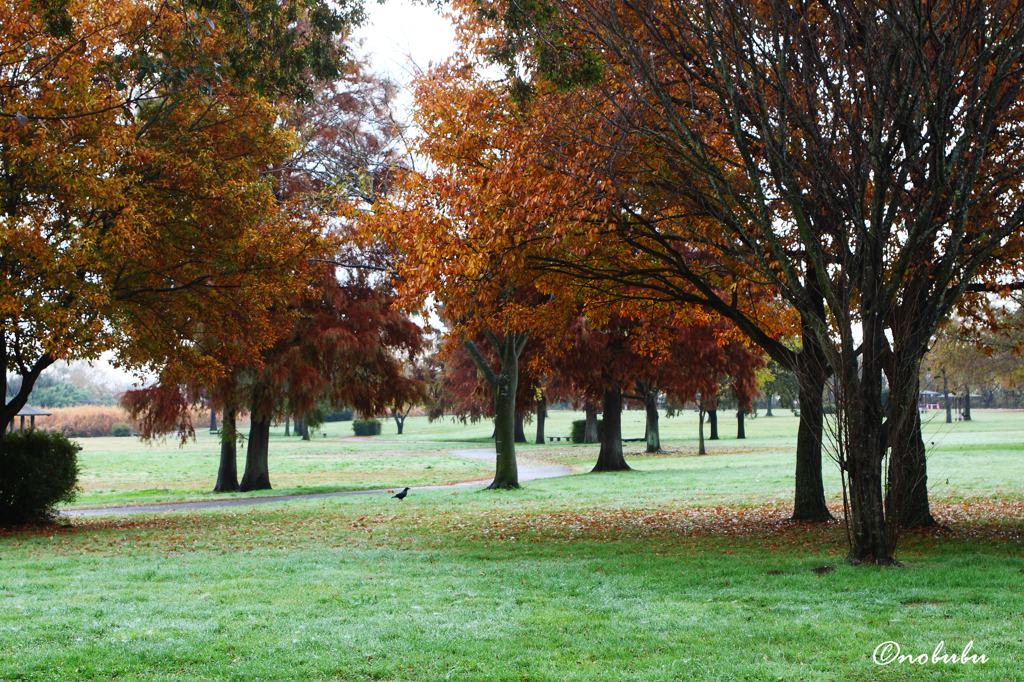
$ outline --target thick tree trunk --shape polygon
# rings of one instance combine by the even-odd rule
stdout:
[[[499,340],[495,334],[485,330],[484,334],[500,357],[500,373],[495,373],[489,366],[475,345],[471,340],[465,340],[464,345],[480,372],[484,375],[492,389],[495,399],[495,437],[496,465],[495,478],[487,489],[502,489],[519,488],[518,473],[515,451],[515,400],[518,383],[518,359],[528,338],[526,334],[505,334],[503,339]]]
[[[508,358],[503,354],[501,372],[494,385],[495,401],[495,437],[496,465],[495,476],[488,489],[510,489],[519,487],[517,465],[515,453],[515,395],[518,378],[518,358],[509,354]]]
[[[970,387],[965,385],[965,391],[962,416],[964,421],[971,421],[971,404]]]
[[[767,402],[766,417],[773,417],[773,411],[772,413],[773,403],[773,395],[769,394],[767,397]]]
[[[246,464],[242,480],[238,488],[239,492],[245,492],[255,490],[268,490],[272,488],[269,479],[268,453],[269,447],[269,433],[271,421],[270,415],[258,418],[254,412],[251,422],[250,432],[247,445]]]
[[[237,475],[236,418],[236,409],[225,407],[223,415],[221,437],[220,461],[217,480],[213,492],[236,492],[239,487]]]
[[[837,370],[837,416],[845,450],[845,468],[849,510],[847,522],[851,541],[850,561],[887,565],[895,562],[894,554],[898,535],[898,526],[887,521],[883,488],[883,462],[891,444],[891,440],[902,427],[907,416],[909,383],[905,379],[917,371],[917,366],[894,359],[895,353],[882,351],[890,347],[880,316],[867,315],[861,326],[862,336],[859,355],[854,353],[854,342],[848,337],[844,339],[842,351],[844,362]],[[883,370],[890,376],[890,398],[886,407],[882,400]],[[862,303],[866,310],[873,310],[871,296],[867,295]],[[916,403],[909,408],[916,411]]]
[[[741,409],[737,411],[737,439],[745,439],[745,428],[744,426],[745,410]]]
[[[659,422],[658,399],[658,390],[648,390],[644,392],[644,399],[646,415],[646,426],[645,433],[647,453],[661,453]]]
[[[881,463],[877,455],[877,439],[869,432],[854,435],[850,442],[848,467],[849,502],[851,515],[850,523],[853,545],[851,549],[850,559],[856,562],[891,564],[892,558],[888,541],[881,482]],[[878,430],[869,428],[868,432]]]
[[[898,425],[891,443],[886,501],[886,517],[890,523],[894,522],[903,528],[918,528],[938,525],[930,512],[927,487],[927,471],[926,452],[921,430],[920,412],[917,406],[920,400],[919,385],[919,363],[913,362],[899,375],[889,377],[892,390],[890,396],[890,407],[904,407],[901,411],[890,410],[892,415],[901,414],[906,415]]]
[[[717,408],[707,410],[709,427],[709,440],[718,440],[719,438],[717,425]]]
[[[630,469],[623,456],[621,433],[621,415],[622,405],[621,388],[616,384],[614,387],[606,388],[604,394],[601,446],[597,461],[591,472],[625,471]]]
[[[891,452],[891,483],[886,501],[887,517],[895,520],[903,528],[918,528],[938,525],[931,514],[927,486],[927,475],[926,452],[921,430],[920,413],[915,410],[896,439]]]
[[[699,416],[699,444],[698,455],[706,455],[704,432],[704,424],[706,411],[701,407],[698,408]]]
[[[585,403],[585,419],[586,419],[584,435],[584,443],[588,444],[599,442],[599,436],[596,416],[597,412],[596,407],[589,402]]]
[[[304,440],[308,440],[306,433],[305,422],[304,417],[296,414],[294,422],[294,435],[303,438]]]
[[[535,442],[538,444],[544,444],[545,440],[545,423],[547,408],[547,397],[542,395],[536,403],[537,433]]]
[[[210,433],[216,433],[218,429],[217,424],[216,414],[215,410],[211,408],[210,419]]]
[[[284,436],[288,438],[291,434],[290,429],[290,415],[286,413],[285,417],[284,430]]]
[[[524,426],[524,414],[517,412],[515,415],[515,425],[514,438],[516,443],[527,443]]]
[[[304,414],[303,416],[302,421],[302,440],[307,441],[311,440],[311,436],[308,422]]]
[[[825,375],[820,364],[807,362],[805,367],[798,373],[800,412],[796,453],[794,504],[792,519],[798,521],[825,522],[833,519],[826,503],[823,487],[822,466],[823,403]]]

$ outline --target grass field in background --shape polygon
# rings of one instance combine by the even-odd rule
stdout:
[[[468,426],[448,419],[431,423],[424,417],[408,418],[403,436],[397,435],[394,421],[388,421],[379,437],[355,439],[349,422],[328,423],[309,441],[283,436],[283,426],[271,430],[270,469],[274,495],[445,484],[486,478],[494,473],[492,464],[448,455],[448,449],[488,447],[493,426],[487,421]],[[643,457],[644,443],[626,443],[627,458],[639,471],[673,471],[673,475],[698,477],[705,494],[728,504],[744,500],[752,491],[759,501],[786,500],[791,496],[797,417],[777,410],[775,417],[746,418],[746,440],[736,440],[735,413],[725,413],[720,420],[720,441],[707,441],[708,458],[697,458],[698,415],[689,411],[675,417],[659,419],[665,456]],[[71,508],[77,508],[266,495],[262,492],[221,495],[211,493],[219,461],[219,443],[216,436],[204,430],[182,447],[175,438],[146,445],[133,438],[81,438],[82,492]],[[927,413],[922,431],[929,448],[929,479],[932,495],[951,500],[1001,494],[1024,498],[1024,412],[975,411],[975,421],[945,424],[940,412]],[[571,445],[564,441],[520,444],[516,449],[524,460],[566,464],[578,473],[589,471],[596,459],[597,445]],[[546,424],[547,435],[567,435],[572,421],[583,417],[582,413],[552,410]],[[623,415],[624,438],[641,438],[644,434],[643,412],[626,410]],[[837,467],[826,459],[824,466],[827,493],[831,502],[841,500]],[[239,477],[244,466],[244,444],[238,446]],[[534,440],[536,425],[527,425],[529,440]]]
[[[1024,413],[980,411],[973,423],[925,423],[933,508],[950,529],[908,534],[898,547],[902,569],[846,566],[843,526],[787,523],[796,419],[789,415],[749,421],[746,441],[735,440],[735,421],[722,420],[722,440],[710,444],[708,456],[695,456],[695,414],[664,421],[669,455],[642,457],[630,444],[632,472],[580,475],[529,482],[521,491],[413,490],[404,503],[381,495],[305,500],[217,510],[74,520],[66,527],[0,533],[0,680],[577,680],[881,680],[1016,680],[1024,666]],[[376,483],[400,484],[401,463],[455,460],[445,450],[463,447],[490,427],[409,422],[407,435],[341,441],[345,424],[327,426],[328,437],[305,443],[276,437],[271,447],[271,478],[314,472],[316,462],[347,462]],[[215,441],[201,435],[196,444],[147,447],[121,439],[84,440],[83,462],[112,480],[119,471],[126,481],[189,474],[189,456],[216,471]],[[904,653],[929,656],[942,641],[946,654],[959,653],[969,643],[989,660],[978,664],[874,664],[871,655],[885,641],[898,641]],[[523,457],[565,462],[584,472],[596,455],[596,446],[522,446]],[[830,498],[839,494],[833,465],[825,464]]]

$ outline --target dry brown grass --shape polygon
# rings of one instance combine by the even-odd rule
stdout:
[[[74,437],[91,437],[114,436],[113,429],[120,425],[127,425],[133,434],[137,433],[138,423],[130,418],[126,411],[118,406],[77,406],[65,408],[46,408],[53,415],[36,418],[36,428],[45,432],[61,432]],[[208,430],[210,419],[209,411],[197,411],[192,412],[191,419],[196,431]],[[15,428],[19,428],[20,422],[16,417]]]
[[[85,437],[112,436],[114,427],[125,424],[134,431],[136,425],[122,408],[114,406],[78,406],[63,408],[48,408],[52,416],[36,417],[36,428],[46,432],[62,432],[70,436]]]

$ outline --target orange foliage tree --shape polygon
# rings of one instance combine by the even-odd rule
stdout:
[[[623,245],[656,261],[664,274],[657,284],[677,300],[687,299],[674,281],[700,291],[720,276],[678,257],[681,242],[701,249],[736,276],[769,286],[800,315],[805,352],[814,347],[814,364],[835,377],[840,417],[840,463],[846,484],[852,560],[891,564],[907,495],[924,487],[923,470],[907,479],[904,466],[884,466],[888,456],[923,460],[916,414],[919,362],[937,328],[968,292],[1007,290],[1021,281],[1021,189],[1024,173],[1021,137],[1021,6],[1017,0],[811,4],[755,1],[711,4],[607,3],[596,0],[561,0],[547,4],[487,6],[528,49],[505,45],[531,76],[567,87],[580,86],[581,111],[607,111],[596,129],[573,123],[567,129],[605,150],[590,168],[598,185],[616,188],[622,218],[614,228]],[[635,264],[609,274],[645,287],[647,277]],[[761,338],[760,324],[736,323],[785,365]],[[736,319],[735,311],[707,296],[707,304]],[[882,400],[884,384],[891,388],[887,405]],[[898,493],[884,498],[884,486]]]
[[[502,164],[523,125],[512,125],[512,112],[504,106],[501,94],[459,76],[455,65],[444,65],[416,85],[417,110],[414,124],[424,130],[413,151],[431,165],[427,172],[417,172],[414,166],[401,173],[391,194],[374,207],[374,215],[362,223],[370,240],[381,240],[395,255],[396,286],[411,308],[422,308],[429,299],[441,308],[450,338],[457,339],[489,385],[494,401],[496,440],[496,472],[490,488],[513,488],[519,486],[515,455],[515,419],[521,355],[531,335],[543,335],[559,318],[559,310],[572,303],[568,297],[542,292],[525,267],[524,243],[513,210],[520,197],[509,195],[510,174],[520,170]],[[452,87],[438,87],[438,79],[452,78]],[[535,168],[534,177],[540,182],[546,173]],[[491,348],[484,350],[477,345],[478,337]]]
[[[230,367],[259,362],[260,352],[276,338],[278,321],[269,312],[282,297],[302,291],[310,278],[309,255],[323,251],[316,219],[278,202],[263,171],[288,158],[293,140],[276,123],[275,101],[302,92],[308,73],[334,73],[329,65],[343,55],[326,49],[304,66],[312,45],[332,44],[345,19],[329,11],[330,20],[300,29],[276,3],[256,2],[244,9],[231,3],[186,3],[187,7],[131,0],[72,1],[49,4],[18,0],[0,7],[0,174],[4,199],[0,211],[0,327],[1,382],[12,369],[23,377],[21,391],[2,408],[4,424],[24,405],[38,373],[58,359],[93,358],[111,349],[125,367],[161,367],[167,376],[201,377],[212,383]],[[249,18],[262,24],[274,40],[254,45],[244,26]],[[309,0],[293,5],[317,6],[320,0]]]
[[[484,26],[468,14],[460,26],[464,49],[452,59],[423,75],[416,85],[416,124],[423,132],[413,151],[427,163],[424,172],[406,171],[393,195],[375,209],[376,216],[364,223],[371,238],[382,239],[396,254],[397,287],[416,306],[431,297],[443,310],[451,338],[459,339],[492,390],[495,399],[497,466],[493,487],[513,487],[515,481],[513,433],[520,358],[529,339],[550,339],[555,346],[566,340],[565,329],[578,319],[580,311],[619,310],[622,316],[641,315],[622,291],[586,291],[558,272],[538,278],[534,263],[559,248],[537,230],[544,225],[561,224],[568,233],[600,234],[616,206],[610,198],[602,198],[589,183],[552,167],[549,151],[562,128],[547,123],[558,114],[554,105],[545,109],[518,104],[511,89],[482,75],[487,41]],[[705,319],[696,310],[676,307],[671,316],[682,323],[687,317]],[[478,345],[477,336],[485,338],[498,362],[490,363]],[[616,446],[621,460],[620,433],[608,434]],[[536,362],[541,375],[546,359],[540,356]],[[580,252],[582,258],[599,252],[592,249]],[[599,469],[622,468],[619,462]],[[591,360],[581,353],[580,362]],[[572,101],[556,100],[572,107]]]

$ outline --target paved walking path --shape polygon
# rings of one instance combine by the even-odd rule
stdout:
[[[333,492],[223,499],[191,502],[68,510],[60,512],[64,516],[73,518],[109,515],[121,516],[135,514],[148,514],[175,511],[244,506],[273,503],[301,499],[315,499],[355,495],[366,495],[388,493],[390,489],[371,489]],[[523,460],[518,467],[519,478],[520,482],[571,475],[573,471],[567,466],[554,464],[538,463]],[[446,451],[451,455],[486,461],[495,459],[496,455],[494,448],[476,448],[472,449],[450,449]],[[489,478],[446,485],[430,486],[421,486],[412,490],[430,490],[477,486],[490,480]]]

